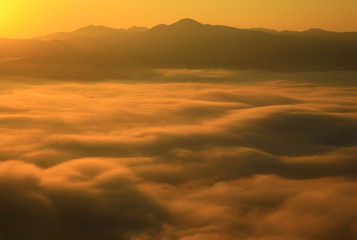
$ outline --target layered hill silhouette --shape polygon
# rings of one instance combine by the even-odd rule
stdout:
[[[239,29],[226,26],[203,24],[191,19],[183,19],[170,25],[161,24],[149,29],[138,27],[127,29],[118,29],[101,26],[88,26],[72,32],[61,32],[26,40],[0,39],[0,75],[16,75],[50,77],[121,77],[136,73],[141,70],[146,70],[168,68],[182,68],[195,69],[216,68],[246,70],[290,71],[357,70],[357,33],[353,32],[342,33],[325,31],[320,29],[311,29],[303,32],[289,31],[277,31],[266,29]]]

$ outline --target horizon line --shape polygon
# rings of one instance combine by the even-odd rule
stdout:
[[[318,30],[326,32],[339,33],[357,33],[357,30],[353,31],[337,31],[329,30],[324,28],[316,27],[311,27],[300,30],[285,29],[279,30],[273,28],[259,27],[242,28],[235,26],[227,25],[223,24],[219,24],[203,23],[192,18],[182,18],[174,22],[168,24],[166,23],[159,23],[154,25],[150,27],[138,25],[133,25],[130,27],[114,27],[100,24],[96,24],[90,23],[87,25],[75,28],[71,30],[62,30],[54,31],[29,37],[12,37],[0,36],[0,39],[8,39],[19,40],[24,39],[26,40],[31,39],[35,39],[39,37],[59,33],[71,33],[83,29],[90,27],[101,27],[108,28],[116,30],[129,30],[133,28],[145,28],[149,30],[157,26],[162,25],[170,26],[185,20],[192,21],[203,25],[220,26],[230,27],[238,29],[247,30],[265,30],[279,32],[306,32],[312,30]]]

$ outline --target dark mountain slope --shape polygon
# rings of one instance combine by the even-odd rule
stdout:
[[[0,64],[0,72],[4,74],[10,74],[14,71],[19,74],[48,75],[61,77],[65,72],[67,76],[80,77],[97,76],[121,76],[126,71],[131,73],[141,69],[166,68],[214,68],[287,71],[357,70],[357,33],[336,33],[315,29],[302,32],[285,31],[281,32],[261,29],[239,29],[231,27],[203,24],[191,19],[183,19],[170,25],[160,24],[148,30],[144,28],[133,28],[128,30],[94,26],[89,26],[70,33],[57,33],[41,38],[51,40],[9,40],[10,44],[18,45],[13,52],[3,50],[3,56],[9,57],[25,57],[18,60]]]

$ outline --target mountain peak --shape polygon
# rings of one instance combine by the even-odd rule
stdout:
[[[303,32],[317,33],[327,32],[325,30],[318,28],[311,28]]]
[[[170,25],[162,24],[157,25],[150,30],[154,30],[152,31],[161,30],[174,29],[178,30],[191,29],[195,29],[198,27],[204,26],[204,25],[192,19],[188,18],[184,18]]]
[[[118,30],[113,28],[102,26],[89,25],[84,27],[83,27],[76,30],[76,32],[87,31],[105,30]]]
[[[144,27],[132,26],[134,27],[132,27],[128,29],[127,30],[131,32],[144,32],[148,30],[148,28]]]
[[[204,25],[202,24],[197,21],[190,18],[186,18],[182,19],[178,21],[171,25],[174,26],[200,26]]]

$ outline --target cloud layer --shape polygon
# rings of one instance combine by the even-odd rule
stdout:
[[[357,125],[356,88],[305,84],[289,81],[252,82],[248,84],[188,82],[165,83],[133,82],[124,83],[110,81],[82,83],[0,80],[0,129],[1,133],[0,158],[0,239],[44,240],[48,239],[89,240],[93,239],[124,240],[234,240],[285,240],[352,239],[357,236],[357,183]]]

